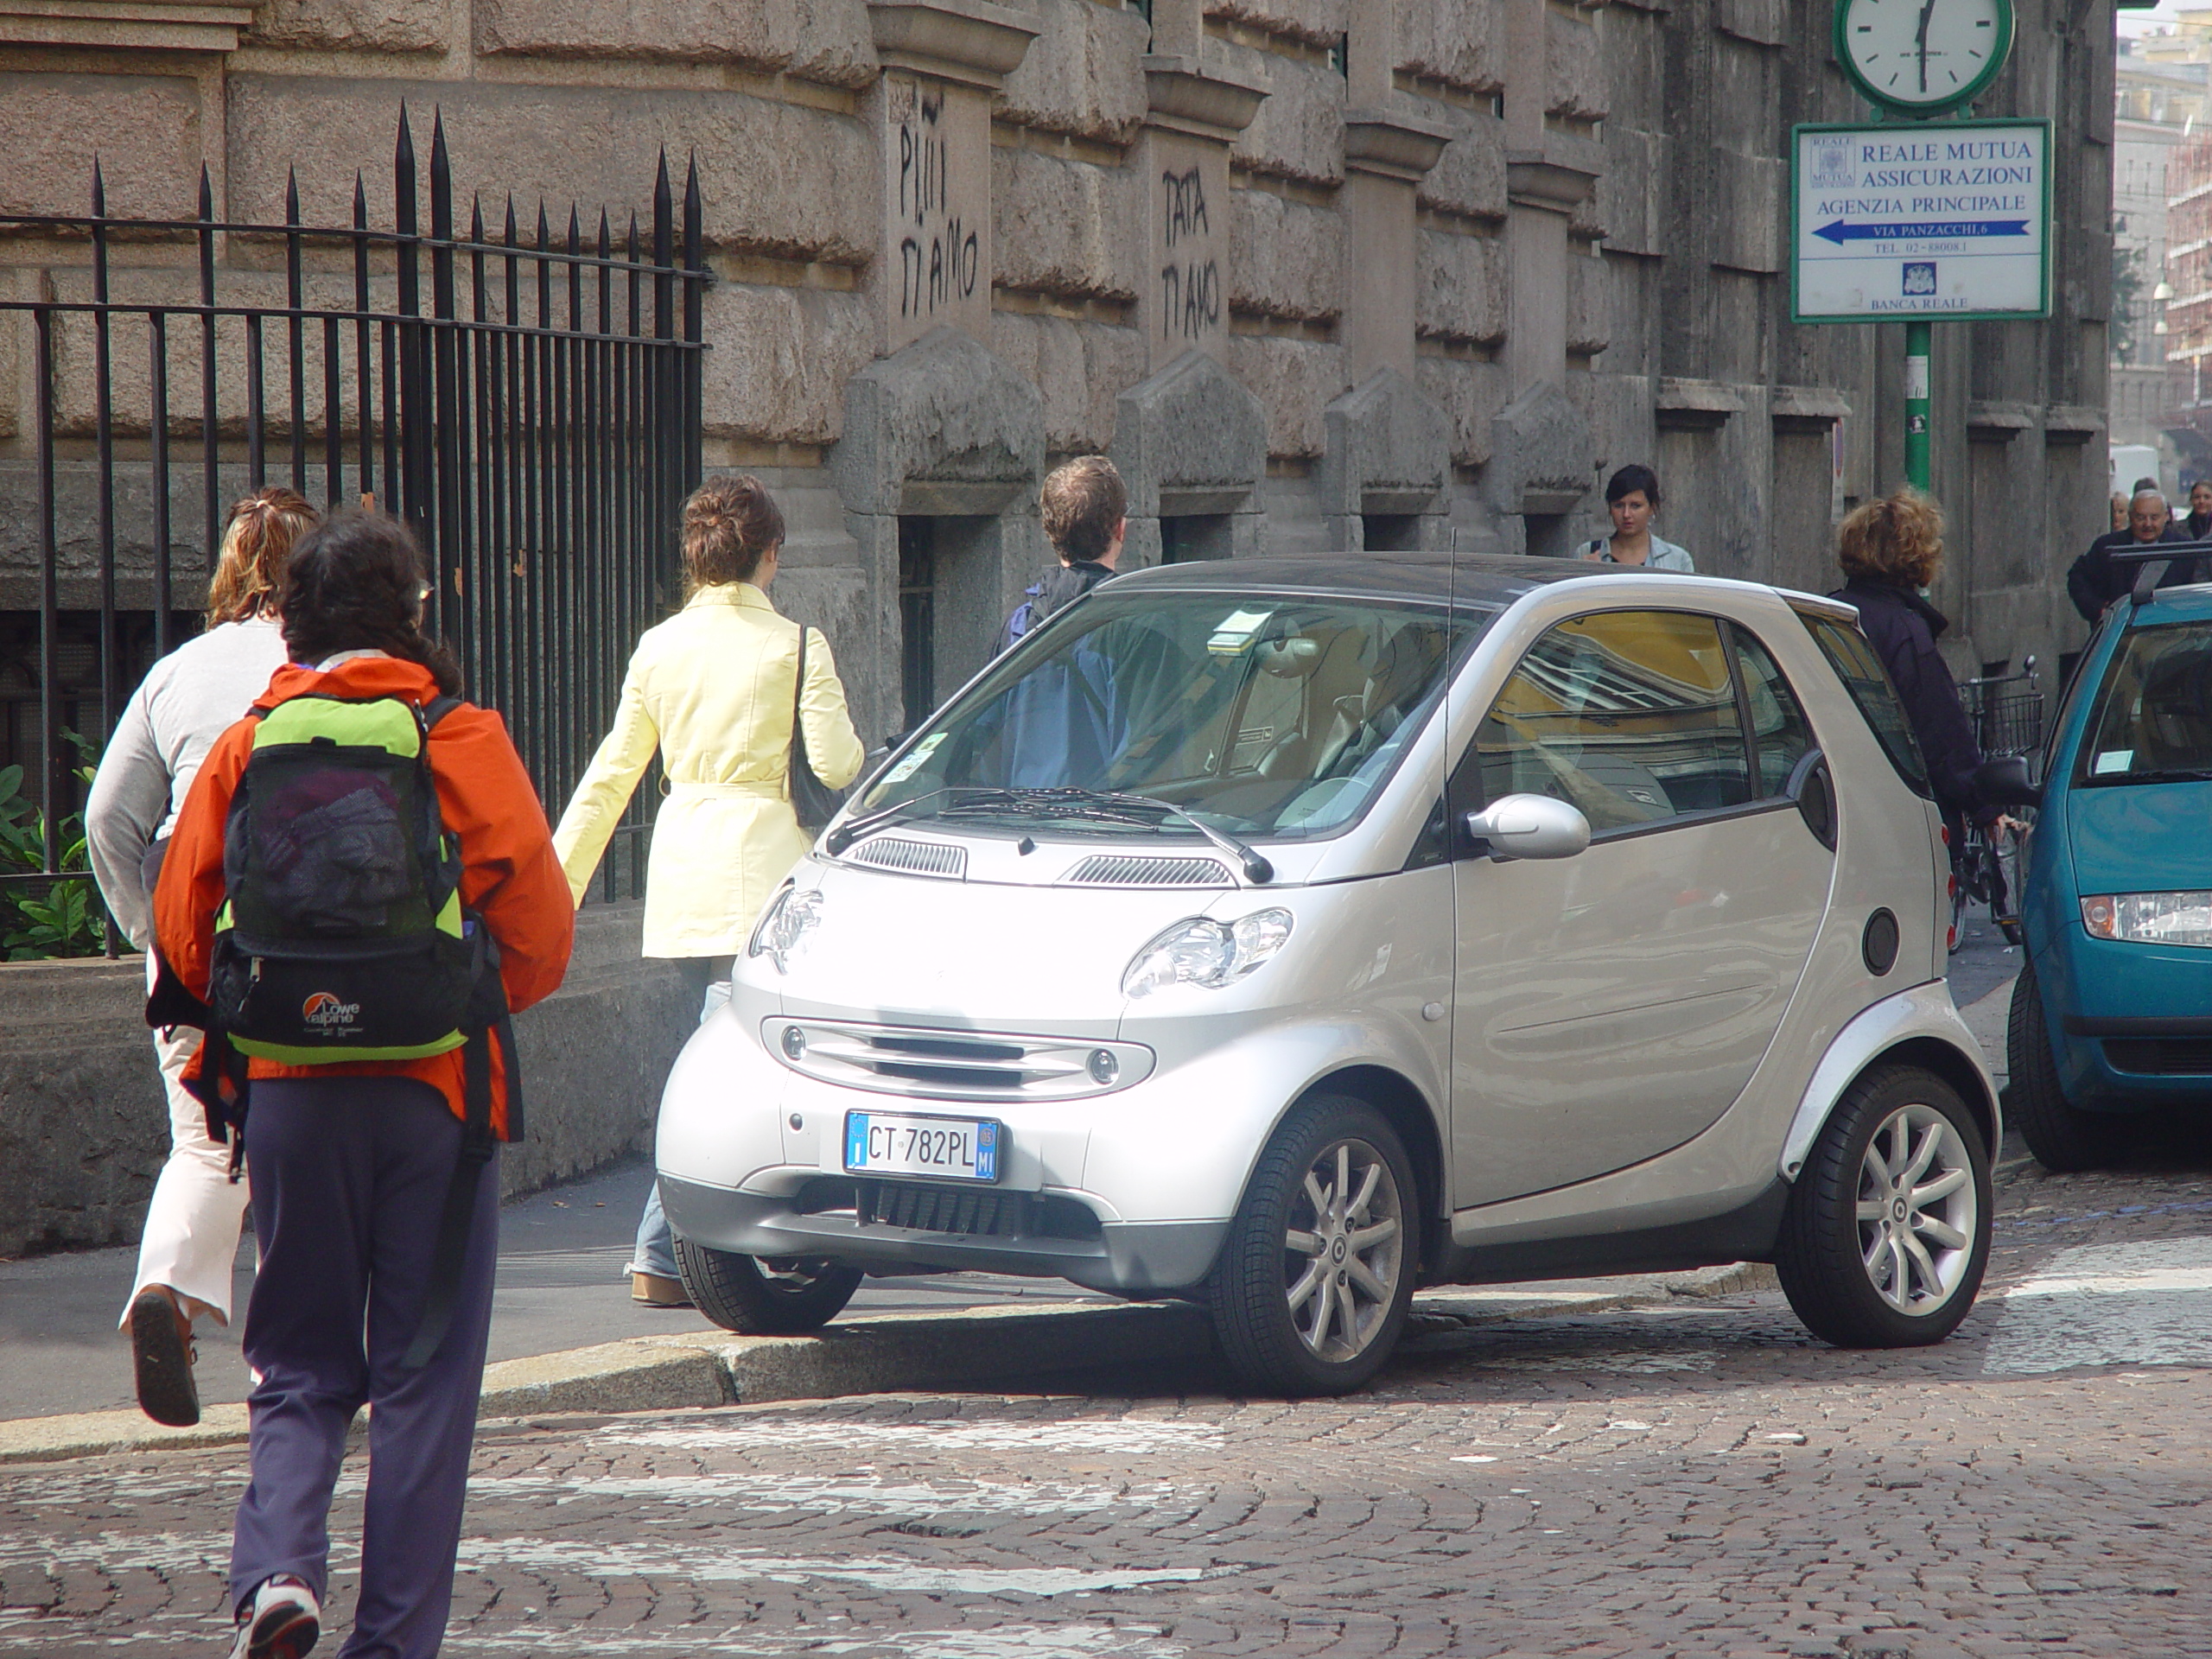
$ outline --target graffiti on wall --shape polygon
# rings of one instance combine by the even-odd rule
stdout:
[[[980,238],[972,222],[952,207],[954,179],[945,124],[944,94],[940,87],[896,81],[891,86],[896,180],[895,210],[900,269],[899,317],[925,321],[972,297],[980,278]]]
[[[1221,283],[1201,169],[1194,165],[1184,170],[1163,169],[1160,176],[1160,244],[1166,254],[1160,272],[1160,327],[1162,338],[1194,342],[1222,324]]]

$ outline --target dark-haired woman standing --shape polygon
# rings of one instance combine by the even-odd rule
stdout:
[[[681,544],[689,594],[683,611],[643,634],[628,664],[613,726],[590,763],[555,832],[555,842],[578,905],[626,804],[658,747],[670,787],[654,827],[647,871],[643,948],[645,957],[683,959],[705,997],[704,1019],[762,906],[811,843],[791,805],[789,764],[796,702],[810,764],[823,785],[841,789],[858,776],[865,758],[827,642],[817,630],[805,632],[805,686],[798,685],[802,629],[777,613],[766,592],[776,575],[785,528],[781,512],[759,480],[742,475],[709,480],[685,502]],[[687,1304],[656,1184],[649,1192],[630,1271],[634,1300],[658,1306]]]
[[[1605,498],[1613,528],[1612,535],[1587,542],[1578,550],[1586,560],[1629,566],[1693,573],[1695,565],[1687,550],[1653,533],[1649,526],[1662,501],[1657,478],[1650,467],[1633,463],[1618,469],[1607,482]]]
[[[295,543],[316,521],[311,504],[289,489],[270,486],[234,504],[209,584],[205,631],[157,662],[129,700],[105,748],[85,810],[88,855],[104,899],[134,948],[147,949],[152,928],[151,886],[162,847],[207,753],[287,659],[276,614],[276,594]],[[228,1325],[234,1255],[248,1196],[246,1184],[229,1179],[229,1151],[208,1135],[204,1111],[181,1083],[181,1071],[202,1039],[197,1029],[177,1026],[155,1033],[155,1046],[170,1110],[172,1143],[143,1223],[137,1275],[122,1318],[130,1332],[137,1398],[150,1418],[172,1427],[197,1423],[200,1413],[192,1361],[191,1325],[202,1317]]]
[[[238,1624],[232,1659],[298,1659],[318,1638],[327,1570],[327,1512],[351,1421],[364,1404],[373,1406],[358,1609],[343,1654],[433,1659],[447,1622],[498,1251],[497,1156],[476,1184],[474,1211],[442,1341],[416,1369],[405,1362],[429,1301],[442,1212],[462,1148],[465,1050],[421,1058],[304,1066],[254,1058],[245,1135],[260,1265],[246,1316],[244,1353],[257,1380],[250,1398],[251,1480],[238,1508],[230,1587]],[[210,751],[180,816],[154,899],[157,943],[175,976],[197,996],[208,995],[217,912],[226,904],[224,832],[261,716],[296,697],[402,701],[420,709],[461,690],[452,658],[420,630],[423,564],[410,531],[392,518],[353,512],[328,520],[299,542],[285,573],[278,601],[290,662]],[[557,988],[569,954],[574,914],[535,791],[498,715],[462,703],[430,727],[426,752],[445,830],[460,842],[460,901],[496,943],[509,1007],[524,1009]],[[509,1090],[501,1048],[491,1049],[491,1132],[505,1140]],[[204,1049],[186,1071],[198,1082]]]

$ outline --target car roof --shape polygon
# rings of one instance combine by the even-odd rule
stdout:
[[[2154,600],[2147,605],[2135,607],[2127,622],[2129,629],[2212,620],[2212,583],[2196,583],[2157,589]]]
[[[1615,569],[1570,560],[1505,555],[1452,555],[1443,552],[1395,552],[1386,555],[1283,556],[1184,563],[1132,571],[1112,584],[1120,592],[1259,592],[1471,604],[1501,608],[1541,587],[1567,580],[1617,575]]]

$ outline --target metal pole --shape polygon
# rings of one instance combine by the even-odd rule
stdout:
[[[1905,469],[1908,484],[1924,493],[1930,488],[1930,348],[1931,324],[1926,320],[1907,321],[1904,378],[1906,423],[1905,439]]]

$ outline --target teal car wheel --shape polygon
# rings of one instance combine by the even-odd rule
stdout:
[[[2010,1116],[2038,1162],[2056,1173],[2093,1169],[2111,1159],[2121,1148],[2128,1125],[2117,1116],[2085,1111],[2069,1103],[2063,1090],[2035,971],[2032,964],[2024,966],[2014,983],[2007,1024],[2007,1059],[2011,1081]]]

